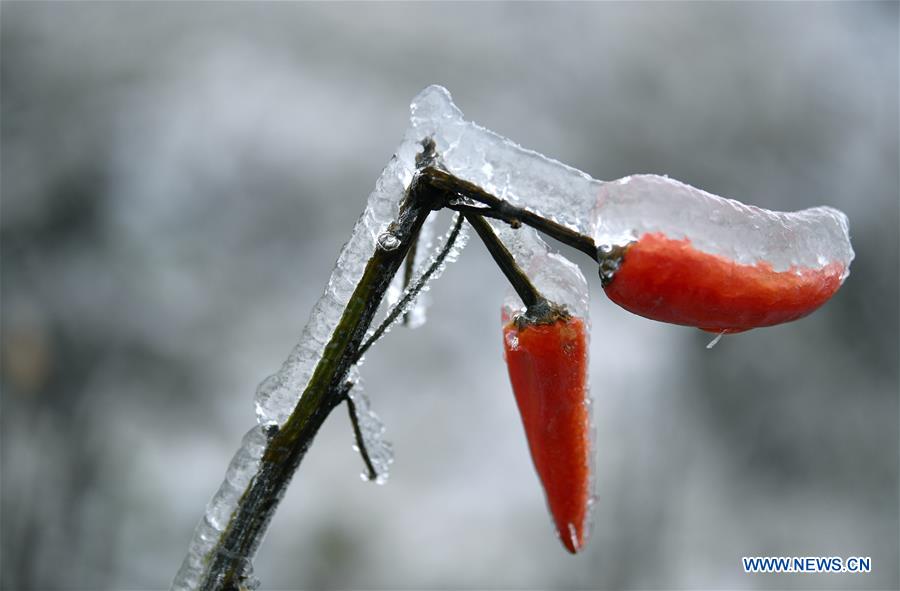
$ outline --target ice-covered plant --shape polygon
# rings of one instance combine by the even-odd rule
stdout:
[[[828,300],[846,279],[853,256],[845,215],[823,206],[792,213],[772,212],[712,195],[665,177],[643,174],[605,183],[514,143],[464,119],[444,87],[430,86],[413,99],[409,127],[399,148],[380,176],[299,342],[279,371],[262,382],[255,397],[258,424],[247,433],[192,538],[188,554],[173,583],[173,589],[241,589],[255,586],[251,562],[289,482],[328,414],[343,402],[347,405],[368,478],[384,482],[392,459],[391,448],[382,438],[382,427],[359,388],[358,362],[371,345],[399,318],[421,323],[423,311],[415,298],[465,246],[467,225],[474,228],[513,287],[502,306],[503,342],[510,378],[533,459],[563,545],[574,554],[586,544],[592,495],[590,399],[588,389],[588,283],[577,266],[549,248],[541,233],[581,251],[598,264],[600,283],[608,296],[623,308],[651,319],[693,326],[721,335],[786,322],[807,315]],[[430,253],[433,212],[446,208],[459,212],[440,246]],[[371,329],[377,311],[385,298],[391,307],[385,322]]]

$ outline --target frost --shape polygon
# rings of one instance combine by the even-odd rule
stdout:
[[[669,178],[653,175],[636,175],[603,184],[597,201],[595,215],[597,222],[591,234],[599,247],[622,246],[648,232],[660,232],[672,239],[688,238],[694,248],[712,254],[721,255],[741,264],[769,263],[776,272],[803,268],[818,269],[832,263],[839,263],[843,266],[845,279],[854,255],[849,239],[847,216],[831,207],[817,207],[789,213],[771,211],[714,195]]]
[[[190,544],[188,553],[172,584],[172,590],[197,589],[206,572],[212,552],[226,528],[239,501],[257,473],[268,441],[268,434],[273,425],[267,424],[254,426],[244,437],[241,446],[235,454],[227,470],[225,479],[212,499],[207,506],[205,514],[196,528]],[[250,575],[249,569],[243,574]],[[247,568],[250,567],[248,559]]]
[[[392,444],[384,439],[385,428],[383,422],[371,408],[370,402],[364,391],[358,370],[355,366],[349,371],[348,378],[354,385],[348,392],[348,396],[354,403],[357,420],[365,449],[376,475],[375,482],[381,485],[385,484],[389,476],[389,468],[394,460]],[[363,480],[369,480],[369,475],[365,471],[360,475]],[[354,450],[360,451],[355,443]]]

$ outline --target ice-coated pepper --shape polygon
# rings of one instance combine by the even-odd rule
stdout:
[[[587,540],[589,510],[591,502],[591,467],[590,404],[587,390],[588,364],[588,342],[584,321],[579,318],[567,315],[548,322],[534,322],[522,316],[505,324],[503,331],[505,355],[512,386],[525,431],[531,455],[546,496],[547,502],[561,540],[568,551],[574,554],[583,548]]]

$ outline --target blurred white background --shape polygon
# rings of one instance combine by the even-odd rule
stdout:
[[[585,3],[581,4],[51,3],[3,2],[0,32],[2,99],[2,583],[3,589],[154,589],[168,586],[183,557],[191,532],[253,417],[255,384],[278,367],[294,344],[370,189],[404,132],[410,99],[430,82],[446,85],[468,118],[604,180],[642,172],[665,174],[718,194],[781,211],[828,204],[848,213],[857,257],[847,284],[825,308],[800,322],[726,338],[708,352],[708,334],[633,317],[604,299],[593,267],[584,266],[594,290],[591,376],[596,410],[599,495],[591,544],[581,556],[568,556],[556,539],[527,450],[502,360],[499,306],[506,284],[477,240],[432,288],[429,324],[415,331],[395,330],[366,357],[366,388],[395,445],[396,461],[388,486],[361,483],[346,412],[338,408],[322,430],[289,490],[255,564],[264,588],[736,588],[898,588],[898,3]],[[870,575],[744,575],[739,558],[748,555],[872,556]]]

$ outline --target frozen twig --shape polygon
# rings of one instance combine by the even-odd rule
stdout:
[[[242,497],[236,510],[211,555],[211,562],[199,587],[204,590],[240,590],[245,584],[249,565],[286,488],[323,422],[335,406],[346,400],[360,451],[371,479],[379,477],[364,444],[353,404],[348,395],[347,372],[413,300],[430,278],[443,265],[462,229],[464,215],[460,212],[442,249],[429,266],[397,303],[385,320],[367,340],[363,338],[390,282],[405,260],[422,224],[431,210],[446,207],[455,196],[471,197],[476,194],[471,185],[422,161],[427,166],[416,174],[391,231],[399,245],[390,249],[378,249],[369,261],[323,357],[294,411],[280,429],[274,429],[264,453],[259,471]],[[567,229],[558,232],[559,225],[516,207],[479,189],[476,195],[490,210],[545,230],[553,237],[569,237],[569,243],[587,244],[590,239]]]
[[[356,405],[349,393],[353,387],[353,383],[348,381],[344,387],[344,398],[346,402],[349,416],[354,433],[357,448],[366,467],[366,476],[368,480],[373,481],[377,479],[379,475],[374,466],[366,445],[364,436],[361,427]]]
[[[520,269],[512,255],[499,239],[484,218],[478,215],[466,214],[466,218],[473,227],[495,261],[525,305],[530,309],[540,306],[548,306],[547,301],[536,288],[525,273]]]
[[[444,245],[429,267],[422,274],[412,286],[408,287],[402,298],[398,301],[381,324],[376,329],[373,333],[360,347],[358,354],[358,358],[362,357],[366,352],[386,331],[397,318],[417,296],[435,272],[440,269],[455,243],[462,227],[463,217],[460,213],[457,218],[451,231]]]
[[[470,184],[432,166],[427,158],[421,158],[420,163],[426,165],[415,176],[390,231],[398,243],[390,249],[378,248],[371,258],[311,379],[293,412],[280,429],[273,428],[257,474],[241,498],[226,528],[210,554],[210,563],[198,588],[205,590],[238,590],[245,587],[251,561],[286,488],[325,419],[338,404],[347,401],[358,445],[370,478],[379,477],[367,453],[353,403],[348,394],[347,372],[398,317],[444,263],[463,227],[464,214],[458,215],[442,249],[424,272],[406,291],[385,320],[368,339],[364,337],[391,281],[405,260],[422,224],[432,210],[446,207],[457,196],[475,198],[487,204],[485,208],[504,216],[509,223],[519,219],[556,237],[568,237],[569,243],[587,244],[590,240],[543,218],[514,206],[481,190],[475,191]]]
[[[593,260],[597,260],[597,247],[592,238],[539,214],[513,204],[491,194],[475,184],[455,177],[449,173],[434,166],[429,166],[421,171],[422,176],[431,185],[451,195],[484,204],[486,208],[473,207],[463,203],[456,203],[452,200],[448,201],[445,206],[462,212],[473,213],[502,220],[514,227],[524,224],[532,227],[557,240],[588,255]]]

